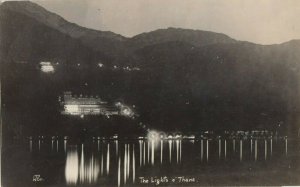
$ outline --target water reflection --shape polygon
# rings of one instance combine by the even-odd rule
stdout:
[[[225,138],[224,143],[224,157],[226,161],[227,153],[227,142]]]
[[[270,139],[270,154],[272,157],[273,149],[273,141],[274,140]]]
[[[108,144],[107,147],[107,153],[106,166],[106,171],[108,176],[109,172],[110,160],[110,151],[109,153],[110,149],[110,146],[109,148],[110,144]]]
[[[264,140],[264,141],[265,146],[264,144],[265,151],[265,161],[267,158],[267,140]]]
[[[177,164],[179,161],[179,140],[176,140],[176,152]]]
[[[142,163],[142,153],[143,149],[142,151],[143,147],[142,149],[143,143],[143,141],[141,140],[139,140],[139,152],[140,164],[141,167]]]
[[[221,158],[221,139],[219,139],[218,142],[218,147],[219,159]]]
[[[115,140],[115,144],[116,152],[116,157],[118,157],[118,140]]]
[[[54,148],[54,142],[55,138],[53,137],[52,136],[51,143],[51,150],[55,149]]]
[[[121,159],[119,156],[118,163],[118,187],[121,185]]]
[[[243,142],[244,141],[240,140],[240,161],[244,160],[243,159]]]
[[[32,139],[30,138],[29,143],[29,147],[31,153],[32,151]]]
[[[203,161],[203,139],[201,139],[201,161]]]
[[[58,153],[59,147],[59,142],[60,141],[56,140],[56,147],[58,149],[56,149]]]
[[[154,140],[151,140],[151,164],[154,165],[154,159],[155,161],[154,154],[154,147],[155,149],[154,145],[155,147],[154,142],[155,144]]]
[[[161,158],[160,156],[161,160],[161,165],[163,161],[163,140],[160,141],[161,153]]]
[[[144,141],[143,143],[143,163],[145,166],[145,156],[146,158],[145,149],[146,151],[145,145],[146,145]]]
[[[235,152],[236,148],[235,144],[236,145],[235,143],[235,139],[233,139],[233,152]]]
[[[78,166],[79,161],[78,159],[77,146],[76,149],[70,149],[67,155],[66,161],[65,172],[66,183],[72,185],[76,184],[78,180],[79,173]]]
[[[40,153],[46,150],[47,145],[49,146],[48,150],[53,154],[62,155],[65,157],[65,181],[67,185],[81,185],[90,184],[94,185],[112,183],[116,186],[131,185],[136,183],[139,173],[154,169],[169,167],[182,166],[187,163],[193,163],[196,167],[197,163],[197,158],[201,159],[198,164],[202,165],[204,159],[208,165],[214,165],[216,160],[227,162],[237,161],[240,162],[249,162],[256,163],[265,162],[271,159],[272,155],[285,157],[288,153],[288,142],[287,138],[277,142],[270,139],[254,139],[244,140],[240,139],[232,140],[232,144],[227,142],[229,139],[202,139],[192,142],[178,139],[156,140],[118,141],[114,140],[110,141],[97,139],[92,145],[88,143],[77,145],[71,145],[68,139],[62,138],[60,142],[56,136],[55,138],[51,138],[47,141],[37,139],[29,138],[29,151],[33,153]]]
[[[96,183],[98,178],[99,172],[99,166],[98,161],[94,158],[93,154],[90,158],[85,158],[84,149],[84,145],[82,144],[80,152],[82,153],[78,154],[78,151],[77,146],[70,147],[67,154],[66,160],[65,171],[65,175],[66,183],[69,185],[73,185],[78,183],[84,184],[86,183],[91,184]],[[80,163],[79,160],[79,155],[80,155]]]
[[[285,152],[287,156],[288,150],[288,141],[286,136],[285,139]]]
[[[169,161],[171,164],[172,160],[172,140],[167,141],[169,142]]]
[[[148,141],[147,146],[147,159],[148,163],[147,161],[148,164],[150,160],[150,141]]]
[[[209,155],[209,140],[206,140],[206,146],[207,150],[206,148],[206,155],[207,161],[208,163]]]
[[[127,176],[127,160],[128,162],[127,157],[127,144],[125,145],[124,160],[124,184],[126,184]]]
[[[251,137],[250,144],[250,153],[252,156],[253,148],[253,141]]]
[[[180,154],[179,153],[180,156],[180,161],[181,163],[182,155],[182,141],[180,140],[179,144],[180,146],[180,150],[179,148]]]
[[[255,161],[257,161],[257,153],[258,155],[257,150],[257,140],[255,140],[255,154],[254,152],[255,156]]]
[[[64,140],[64,150],[66,153],[67,140]]]
[[[103,152],[101,152],[101,177],[103,175],[104,167],[104,163]]]
[[[135,183],[135,148],[133,144],[133,151],[132,155],[133,159],[132,167],[133,173],[133,183]]]

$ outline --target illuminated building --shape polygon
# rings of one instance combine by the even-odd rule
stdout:
[[[91,96],[90,97],[86,96],[85,97],[81,95],[78,97],[74,97],[71,92],[65,92],[63,97],[63,101],[61,101],[61,103],[64,107],[64,111],[63,109],[62,114],[69,115],[77,115],[81,116],[86,115],[104,115],[108,116],[113,115],[120,115],[120,113],[118,109],[112,106],[108,105],[108,103],[104,101],[102,101],[99,97],[95,97]]]

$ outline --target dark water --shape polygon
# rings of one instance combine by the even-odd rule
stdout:
[[[67,139],[44,139],[29,140],[19,145],[21,151],[16,151],[17,147],[11,150],[15,154],[4,157],[7,161],[4,170],[3,182],[4,186],[43,186],[47,185],[56,186],[140,186],[154,185],[171,186],[231,185],[293,185],[300,184],[299,173],[299,149],[296,141],[282,139],[234,140],[230,139],[200,140],[101,140],[95,139],[85,143],[72,143]],[[15,176],[19,180],[12,180]]]

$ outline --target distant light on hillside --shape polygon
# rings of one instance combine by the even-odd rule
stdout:
[[[41,69],[41,71],[45,73],[53,73],[55,70],[52,64],[50,63],[52,62],[42,62],[40,63]]]
[[[100,63],[98,63],[98,67],[102,68],[103,66],[104,68],[104,64]]]

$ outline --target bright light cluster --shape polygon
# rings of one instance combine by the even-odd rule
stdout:
[[[77,105],[65,105],[65,112],[70,114],[75,115],[79,113],[79,106]]]
[[[135,116],[135,114],[133,110],[128,106],[121,103],[122,102],[118,102],[114,105],[118,108],[119,108],[120,112],[120,115],[128,117],[132,117],[131,118]]]
[[[98,67],[102,68],[103,66],[104,68],[104,64],[100,63],[98,63]]]
[[[41,71],[45,73],[53,73],[54,72],[54,68],[52,64],[49,62],[42,62],[40,63],[41,67]]]
[[[113,69],[117,70],[121,69],[125,71],[139,71],[142,70],[138,67],[132,67],[128,66],[124,67],[120,67],[116,65],[115,66],[114,64]]]
[[[152,130],[148,132],[147,137],[149,140],[157,141],[159,138],[159,134],[155,131]]]

